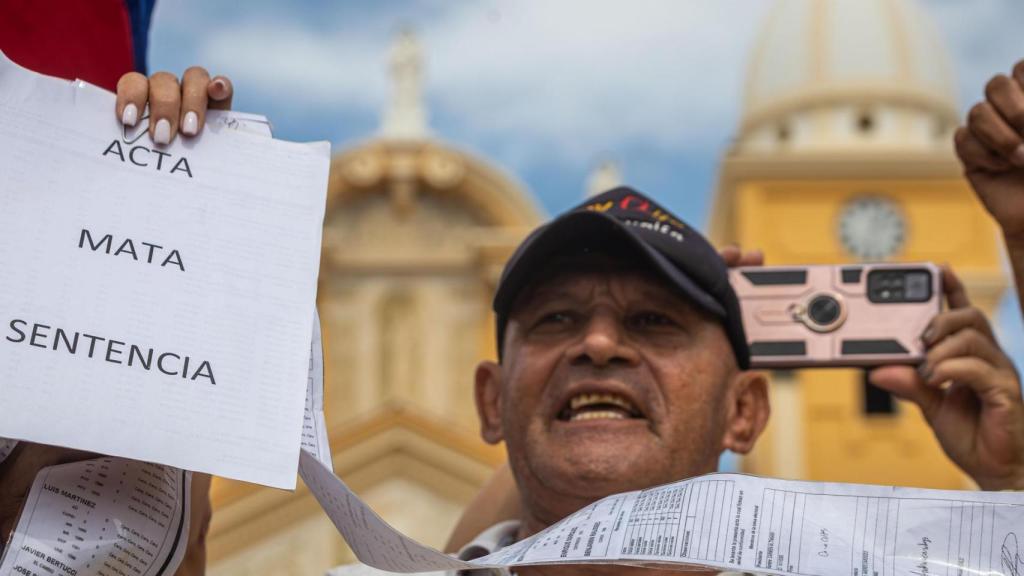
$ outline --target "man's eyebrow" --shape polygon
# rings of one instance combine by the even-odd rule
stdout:
[[[520,304],[523,305],[529,305],[536,304],[540,299],[548,300],[569,299],[573,298],[573,293],[568,287],[562,286],[541,286],[525,294]]]
[[[681,309],[689,311],[693,309],[693,303],[683,296],[677,293],[671,292],[662,288],[655,288],[645,287],[639,292],[644,301],[651,304]]]

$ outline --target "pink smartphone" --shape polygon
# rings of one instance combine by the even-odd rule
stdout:
[[[757,368],[846,367],[862,367],[889,364],[914,364],[923,361],[925,350],[919,336],[930,321],[941,309],[941,275],[938,267],[930,263],[887,263],[883,264],[764,267],[743,267],[730,270],[730,280],[740,300],[742,319],[751,353],[751,366]]]

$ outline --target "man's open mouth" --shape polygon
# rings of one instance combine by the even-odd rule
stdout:
[[[558,420],[570,422],[574,421],[608,419],[615,419],[620,420],[624,419],[643,418],[642,413],[632,402],[620,395],[611,393],[582,393],[571,397],[566,407],[561,410],[558,415]]]

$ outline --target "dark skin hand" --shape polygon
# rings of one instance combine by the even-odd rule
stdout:
[[[1013,270],[1019,300],[1024,308],[1024,219],[1024,59],[1015,65],[1010,75],[997,75],[988,82],[985,89],[985,99],[972,107],[968,115],[966,125],[959,128],[955,135],[956,152],[964,168],[964,174],[979,199],[1001,228]]]
[[[914,378],[905,371],[889,370],[878,375],[880,385],[888,385],[919,404],[948,455],[985,489],[1024,488],[1024,437],[1019,377],[993,338],[991,328],[980,312],[971,310],[958,280],[947,298],[956,315],[934,326],[925,378]],[[1001,228],[1012,268],[1019,302],[1024,306],[1024,60],[1020,60],[1008,75],[996,75],[985,85],[985,98],[970,109],[965,124],[955,133],[955,147],[966,177],[978,198]],[[951,360],[963,350],[976,350],[975,359]],[[958,344],[939,345],[944,338]]]
[[[897,396],[917,404],[948,457],[969,475],[985,490],[1024,489],[1024,410],[1019,377],[1011,361],[998,345],[991,327],[983,312],[971,306],[963,285],[949,268],[943,269],[943,286],[949,309],[934,318],[922,335],[927,350],[925,362],[920,367],[896,366],[881,367],[871,373],[871,382]]]

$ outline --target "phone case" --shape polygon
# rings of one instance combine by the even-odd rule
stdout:
[[[931,263],[859,264],[735,268],[730,271],[730,279],[740,301],[744,326],[751,353],[751,365],[756,368],[863,367],[890,364],[916,364],[923,360],[925,351],[920,335],[930,321],[941,309],[941,275],[938,267]]]

